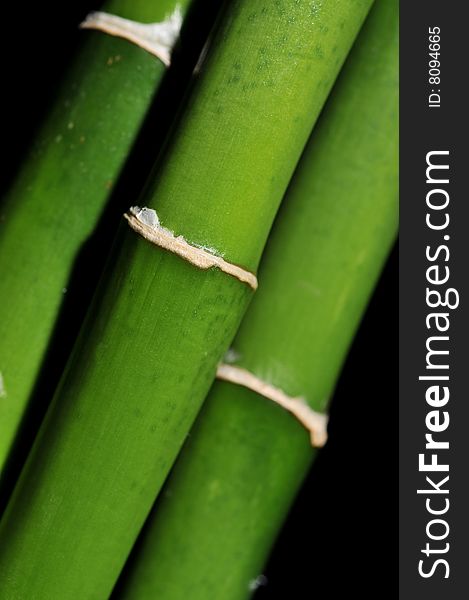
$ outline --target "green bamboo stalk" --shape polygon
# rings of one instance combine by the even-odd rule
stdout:
[[[215,268],[204,271],[145,241],[126,225],[110,261],[68,367],[0,526],[0,594],[8,596],[55,599],[107,597],[214,377],[216,366],[233,336],[253,291],[247,285]],[[370,0],[325,0],[320,4],[303,1],[235,0],[230,2],[199,76],[152,185],[147,190],[142,202],[157,209],[162,224],[193,244],[214,249],[227,260],[255,273],[276,210],[315,120],[370,5]]]
[[[377,0],[305,151],[278,216],[262,260],[260,275],[260,288],[245,317],[233,345],[237,364],[293,396],[303,396],[316,411],[325,411],[348,348],[395,235],[397,222],[397,49],[398,35],[397,0]],[[305,429],[285,409],[239,385],[217,381],[213,387],[128,564],[115,597],[132,600],[165,600],[221,598],[225,600],[239,600],[250,595],[249,587],[261,571],[274,540],[315,453]],[[357,403],[357,422],[349,425],[359,431],[360,407]]]
[[[100,32],[83,33],[84,44],[70,68],[49,116],[38,133],[28,156],[2,204],[0,218],[0,296],[2,300],[0,322],[0,470],[1,474],[40,371],[42,361],[61,307],[75,261],[80,249],[93,231],[111,194],[113,186],[135,139],[166,68],[160,60],[133,44]],[[188,0],[111,0],[104,5],[104,10],[138,21],[162,21],[179,6],[182,11],[189,4]],[[95,255],[95,263],[105,260]],[[84,278],[83,285],[90,285]]]

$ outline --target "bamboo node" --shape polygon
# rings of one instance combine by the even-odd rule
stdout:
[[[90,12],[79,26],[82,29],[92,29],[125,39],[144,49],[161,60],[166,66],[170,66],[172,50],[179,36],[182,24],[182,11],[178,4],[174,11],[164,21],[155,23],[140,23],[108,13],[99,11]]]
[[[280,389],[262,380],[246,369],[224,363],[218,365],[216,377],[225,381],[243,386],[276,403],[291,413],[310,433],[311,444],[315,447],[320,447],[324,446],[327,440],[327,433],[328,415],[314,411],[306,402],[303,397],[292,397],[287,395]]]
[[[247,284],[255,291],[258,285],[257,278],[253,273],[226,261],[211,248],[200,247],[190,243],[182,236],[175,236],[173,232],[161,225],[156,212],[152,209],[135,206],[130,208],[124,216],[133,230],[152,243],[179,256],[199,268],[205,270],[214,267],[219,269],[227,274],[236,278],[242,282]]]

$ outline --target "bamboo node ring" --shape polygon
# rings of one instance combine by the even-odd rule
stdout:
[[[225,260],[211,249],[204,247],[199,247],[190,243],[182,236],[175,236],[173,232],[161,225],[156,212],[152,209],[135,206],[130,208],[124,216],[131,228],[151,243],[177,255],[204,271],[214,267],[250,286],[255,291],[258,286],[257,278],[253,273]]]
[[[144,49],[161,60],[165,66],[169,66],[171,61],[171,53],[179,36],[182,24],[182,14],[179,4],[173,12],[164,21],[155,23],[140,23],[108,13],[99,11],[90,12],[79,26],[82,29],[92,29],[125,39]]]
[[[320,447],[324,446],[327,440],[327,433],[328,415],[314,411],[306,402],[303,397],[292,397],[287,395],[280,389],[262,380],[246,369],[224,363],[218,365],[216,377],[225,381],[243,386],[276,403],[291,413],[310,433],[311,444],[315,447]]]

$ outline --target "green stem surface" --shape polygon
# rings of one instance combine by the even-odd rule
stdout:
[[[238,364],[293,396],[303,396],[315,410],[326,411],[338,373],[395,235],[397,224],[397,58],[398,24],[396,0],[377,0],[307,147],[283,203],[264,254],[259,277],[260,288],[245,317],[233,345]],[[167,600],[219,598],[225,600],[241,600],[249,595],[249,585],[260,573],[275,538],[314,455],[306,430],[288,413],[270,401],[245,388],[224,382],[216,382],[157,502],[116,591],[116,597],[131,600]],[[349,425],[360,431],[360,400],[351,398],[356,404],[357,422]],[[311,513],[310,519],[322,518]]]
[[[156,496],[210,386],[218,362],[235,333],[253,291],[248,286],[218,270],[203,271],[144,240],[124,225],[73,355],[3,519],[0,534],[0,595],[7,598],[68,599],[107,598]],[[277,208],[315,120],[371,4],[370,0],[324,0],[320,3],[307,1],[235,0],[231,1],[158,171],[141,204],[156,208],[163,225],[195,244],[216,249],[226,260],[255,271]]]
[[[140,128],[165,69],[160,61],[135,45],[104,33],[82,31],[86,41],[69,69],[50,114],[38,133],[30,152],[2,203],[0,218],[0,295],[2,299],[0,321],[0,468],[1,474],[40,372],[41,364],[60,310],[77,255],[93,231],[111,194],[115,182]],[[102,9],[138,21],[161,21],[179,5],[183,8],[190,2],[171,0],[110,0]],[[94,261],[104,263],[104,256],[96,255]],[[88,284],[84,276],[82,285]]]

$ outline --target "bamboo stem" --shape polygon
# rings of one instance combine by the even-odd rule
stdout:
[[[49,116],[36,137],[32,148],[2,205],[0,219],[0,297],[6,300],[1,306],[0,327],[0,373],[4,383],[4,393],[0,406],[0,470],[1,474],[31,397],[40,372],[42,362],[65,297],[70,301],[69,281],[78,255],[94,230],[104,210],[125,160],[136,138],[165,70],[161,62],[136,46],[103,33],[87,33],[81,50],[70,68]],[[107,10],[116,11],[134,19],[164,20],[177,6],[181,9],[187,7],[189,0],[144,0],[132,4],[126,0],[113,0],[105,4]],[[103,257],[95,254],[93,264],[97,272],[104,261]],[[81,278],[81,287],[89,285],[90,273]]]
[[[287,193],[264,254],[259,275],[260,286],[233,344],[234,364],[292,396],[304,397],[315,411],[325,411],[347,351],[395,235],[397,224],[397,0],[378,0],[375,5],[305,151]],[[114,597],[135,600],[165,600],[221,598],[225,600],[241,600],[252,594],[252,583],[263,569],[268,553],[314,455],[306,432],[296,418],[263,396],[241,386],[217,380],[207,400],[144,529]],[[357,436],[367,434],[361,427],[361,409],[359,399],[350,398],[356,407],[356,418],[350,424]],[[308,538],[305,543],[317,544],[318,540]],[[310,514],[311,521],[322,516]]]

